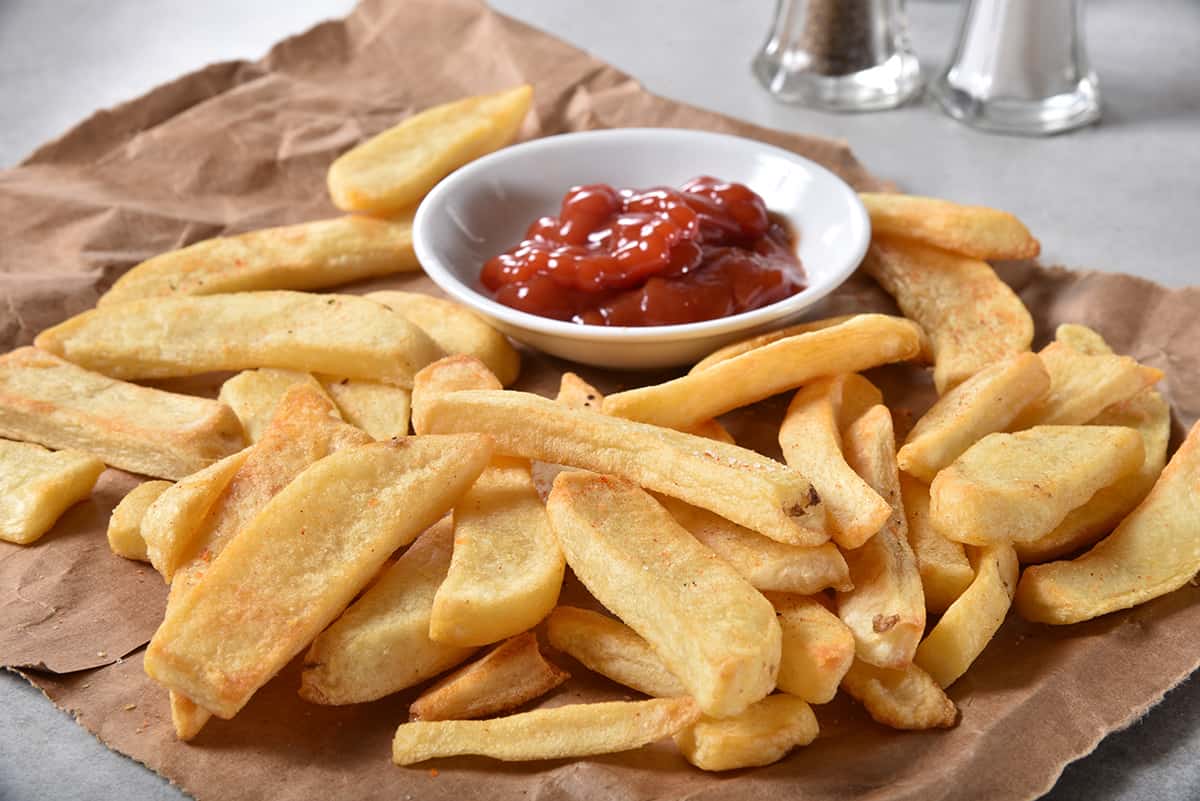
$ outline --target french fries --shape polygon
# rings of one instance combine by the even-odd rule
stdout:
[[[1015,431],[1039,425],[1069,425],[1086,423],[1093,419],[1106,407],[1127,399],[1155,383],[1162,377],[1161,371],[1139,365],[1133,358],[1109,353],[1079,351],[1059,340],[1046,346],[1038,353],[1050,377],[1050,389],[1042,398],[1025,409],[1011,424],[1010,430]]]
[[[969,550],[975,576],[973,582],[950,606],[917,649],[913,663],[922,668],[944,689],[961,677],[980,654],[1005,620],[1016,588],[1019,568],[1016,555],[1011,545],[1003,543]]]
[[[87,453],[71,450],[53,452],[35,444],[0,439],[0,540],[24,545],[34,542],[46,533],[69,507],[87,498],[105,466],[99,459]]]
[[[335,205],[344,210],[381,215],[393,214],[414,206],[436,183],[459,167],[509,143],[516,135],[531,106],[532,87],[525,85],[499,93],[472,97],[428,109],[354,147],[334,161],[328,172],[328,189]]]
[[[55,449],[75,449],[94,454],[108,465],[150,476],[177,480],[243,448],[242,428],[231,409],[215,401],[171,393],[117,381],[76,366],[50,354],[31,348],[21,348],[0,357],[0,436],[36,443]]]
[[[806,745],[815,740],[819,732],[816,718],[808,704],[798,698],[785,694],[774,694],[757,702],[738,716],[724,719],[701,718],[698,722],[674,735],[679,750],[690,763],[704,770],[720,771],[767,765],[778,761],[796,747]]]
[[[913,663],[900,670],[880,668],[856,659],[843,680],[842,687],[865,707],[872,718],[882,725],[901,730],[918,730],[953,727],[957,719],[958,710],[939,685],[923,670]]]
[[[1039,426],[1014,434],[993,433],[976,443],[951,465],[939,473],[930,487],[930,520],[944,537],[967,544],[982,545],[1033,541],[1053,531],[1071,511],[1088,501],[1095,493],[1137,470],[1144,462],[1145,453],[1141,435],[1133,429],[1119,426]]]
[[[1060,342],[1078,352],[1087,355],[1096,355],[1113,354],[1112,349],[1098,332],[1083,325],[1066,323],[1059,325],[1055,332],[1055,341]]]
[[[501,390],[502,386],[496,376],[478,359],[465,355],[456,355],[443,358],[428,366],[418,373],[414,380],[412,403],[412,419],[414,430],[417,434],[429,433],[430,429],[426,419],[426,410],[433,398],[452,392],[459,391],[484,389]]]
[[[416,684],[468,659],[476,648],[441,644],[429,639],[429,622],[434,596],[446,573],[450,562],[454,531],[453,520],[448,516],[426,531],[381,577],[330,626],[313,641],[306,654],[299,695],[312,703],[339,705],[374,700]]]
[[[716,363],[708,368],[668,382],[610,395],[605,399],[603,409],[606,414],[682,430],[724,413],[797,387],[815,378],[856,371],[913,358],[920,352],[921,330],[910,321],[879,314],[862,314],[836,325],[783,339]]]
[[[770,603],[716,555],[697,542],[650,496],[626,480],[580,472],[566,472],[556,478],[547,505],[552,527],[575,574],[597,599],[643,637],[688,690],[707,715],[725,718],[738,714],[773,690],[780,659],[780,628]]]
[[[168,584],[177,570],[188,558],[201,531],[203,522],[234,476],[239,471],[252,451],[248,448],[225,458],[185,478],[165,489],[146,510],[140,521],[140,534],[146,548],[147,558]]]
[[[993,269],[984,262],[933,248],[908,240],[875,236],[861,268],[894,297],[904,314],[917,322],[929,334],[935,359],[934,382],[939,394],[944,394],[968,378],[991,364],[1028,350],[1033,339],[1033,323],[1030,314],[1016,294],[997,277]]]
[[[416,371],[443,354],[425,333],[398,314],[362,297],[276,291],[185,297],[143,299],[87,311],[37,335],[36,346],[76,364],[116,378],[133,380],[193,375],[213,371],[270,367],[374,380],[409,388]]]
[[[587,409],[600,412],[603,401],[603,395],[593,386],[573,372],[565,372],[561,377],[559,390],[556,397],[556,402],[568,408],[575,409]]]
[[[123,274],[97,302],[99,308],[140,299],[270,290],[315,290],[377,276],[420,269],[412,245],[411,218],[384,220],[358,216],[345,216],[337,218],[258,230],[234,236],[209,239],[146,260]]]
[[[535,626],[555,607],[563,580],[565,560],[533,482],[528,461],[497,456],[454,507],[455,534],[453,556],[448,573],[434,597],[428,635],[437,642],[463,646],[476,646],[498,641]]]
[[[962,544],[946,538],[934,528],[929,512],[930,500],[928,487],[910,476],[902,474],[899,479],[908,528],[908,540],[916,559],[923,589],[927,612],[941,615],[964,592],[974,579],[975,575]]]
[[[795,593],[803,595],[813,594],[827,588],[847,589],[851,587],[846,562],[838,548],[832,542],[810,547],[797,546],[781,543],[744,528],[713,513],[672,498],[660,495],[656,497],[678,523],[731,566],[758,590]]]
[[[1171,426],[1169,405],[1154,388],[1146,388],[1133,397],[1106,410],[1093,420],[1094,425],[1125,425],[1141,433],[1145,450],[1145,458],[1140,468],[1099,491],[1083,505],[1075,509],[1050,533],[1031,542],[1015,544],[1018,557],[1023,563],[1040,562],[1059,558],[1091,545],[1110,532],[1145,498],[1166,465]]]
[[[837,614],[854,634],[857,659],[881,667],[901,669],[911,661],[925,627],[925,601],[917,563],[907,539],[907,527],[900,490],[891,415],[885,406],[874,406],[845,431],[845,455],[848,462],[881,497],[890,499],[892,511],[883,528],[858,549],[844,551],[853,589],[837,592]]]
[[[1128,608],[1175,590],[1193,579],[1200,567],[1200,423],[1195,424],[1145,499],[1110,535],[1085,554],[1073,560],[1027,567],[1019,582],[1015,601],[1018,612],[1028,620],[1059,625],[1084,621],[1120,609]]]
[[[253,443],[259,440],[274,414],[279,402],[289,387],[298,383],[304,383],[318,391],[323,391],[320,384],[308,373],[278,369],[264,368],[243,371],[225,381],[221,386],[218,399],[233,409],[239,419],[248,442]]]
[[[455,671],[423,692],[410,707],[411,720],[477,719],[517,708],[550,691],[568,679],[570,675],[546,660],[539,651],[536,636],[531,632],[526,632],[503,642],[482,658]]]
[[[893,193],[861,193],[860,197],[870,216],[873,235],[893,236],[913,239],[934,247],[980,260],[1028,259],[1040,255],[1040,245],[1021,221],[1012,214],[988,207],[963,205],[941,199]]]
[[[149,562],[146,543],[141,533],[141,524],[146,511],[163,492],[172,486],[171,482],[156,480],[141,483],[126,494],[112,511],[106,533],[110,548],[114,553],[128,559]]]
[[[318,377],[324,390],[334,401],[343,419],[364,431],[378,441],[408,435],[409,429],[411,402],[411,392],[394,386],[371,381],[323,376]]]
[[[464,435],[395,440],[339,451],[312,465],[272,498],[224,550],[197,585],[172,607],[145,652],[144,665],[149,676],[222,718],[231,718],[251,696],[332,621],[378,570],[387,556],[441,516],[482,470],[492,453],[487,437]]]
[[[782,653],[777,682],[777,688],[810,704],[823,704],[833,700],[838,687],[854,660],[856,648],[854,634],[840,619],[817,600],[796,595],[772,593],[769,597],[777,613],[782,632]]]
[[[382,304],[405,317],[408,321],[420,328],[448,355],[463,354],[474,357],[485,364],[504,386],[508,386],[516,380],[520,370],[520,357],[507,338],[466,307],[452,301],[424,294],[395,291],[380,291],[367,294],[366,298]]]
[[[984,368],[943,395],[916,423],[898,452],[898,462],[901,470],[929,484],[939,471],[948,466],[978,440],[989,434],[1006,430],[1021,411],[1038,400],[1050,389],[1050,378],[1040,357],[1027,351]]]
[[[505,761],[525,761],[589,756],[635,749],[672,735],[697,721],[701,713],[691,698],[577,704],[536,710],[491,720],[473,721],[417,721],[399,725],[393,743],[393,761],[398,765],[408,765],[435,758],[472,754]]]
[[[678,432],[582,410],[572,410],[539,396],[519,392],[468,390],[432,395],[424,405],[414,396],[414,422],[418,429],[439,433],[478,431],[494,438],[498,453],[615,475],[721,515],[738,524],[784,543],[809,546],[825,543],[824,509],[810,482],[792,470],[753,451]]]
[[[179,565],[172,578],[168,604],[168,612],[199,583],[213,562],[236,535],[255,517],[265,504],[307,467],[332,452],[369,443],[371,439],[367,434],[339,420],[329,397],[305,385],[291,387],[285,394],[260,442],[248,450],[242,465],[229,481],[206,516],[181,520],[181,527],[199,527],[190,547],[181,553]],[[186,741],[198,734],[211,715],[182,694],[170,692],[170,702],[173,724],[179,739]]]
[[[547,636],[552,646],[575,659],[592,671],[652,697],[676,697],[688,694],[682,682],[670,672],[647,642],[633,630],[620,621],[593,611],[567,606],[558,606],[547,619]]]
[[[787,464],[810,479],[825,505],[830,522],[831,536],[843,549],[858,548],[880,530],[892,513],[892,507],[848,465],[843,457],[837,417],[848,375],[817,380],[798,391],[790,403],[779,433],[780,444]]]

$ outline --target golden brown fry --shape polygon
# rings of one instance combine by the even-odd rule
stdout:
[[[395,291],[379,291],[365,295],[368,299],[378,302],[399,313],[426,333],[447,355],[465,354],[480,359],[504,386],[508,386],[516,380],[520,370],[520,356],[505,336],[469,309],[453,301],[424,294]]]
[[[312,703],[340,705],[374,700],[416,684],[466,660],[476,649],[437,643],[429,638],[429,619],[435,593],[445,577],[450,562],[453,538],[453,521],[448,516],[425,532],[342,616],[314,640],[306,655],[299,695]]]
[[[736,717],[717,720],[706,717],[675,735],[674,739],[681,752],[690,763],[704,770],[719,771],[769,765],[781,759],[796,747],[810,744],[819,734],[818,722],[809,705],[799,698],[785,694],[775,694],[761,700]]]
[[[935,358],[934,382],[939,393],[943,394],[989,365],[1029,349],[1034,334],[1032,317],[1016,294],[999,279],[989,264],[906,240],[875,237],[861,268],[878,281],[896,300],[904,314],[919,323],[930,337]]]
[[[942,614],[969,587],[975,575],[962,544],[946,538],[935,529],[929,515],[930,498],[928,486],[910,476],[902,474],[899,479],[908,528],[908,540],[916,559],[925,597],[926,608],[929,613]]]
[[[34,344],[81,366],[121,379],[143,379],[193,375],[213,371],[267,367],[329,373],[410,387],[415,372],[443,354],[423,331],[379,304],[357,296],[274,291],[137,300],[87,311],[39,334]]]
[[[1062,342],[1056,341],[1046,346],[1038,353],[1050,377],[1050,389],[1042,398],[1025,409],[1010,425],[1009,430],[1016,431],[1039,425],[1070,425],[1088,423],[1106,407],[1127,399],[1155,383],[1162,377],[1161,371],[1139,365],[1132,357],[1101,353],[1087,353],[1079,351]]]
[[[901,470],[929,484],[940,470],[948,466],[978,440],[991,433],[1005,431],[1021,411],[1041,398],[1049,390],[1050,378],[1041,359],[1035,354],[1027,351],[984,368],[943,395],[916,423],[898,454],[898,462]]]
[[[168,603],[168,612],[197,584],[226,546],[258,513],[267,502],[308,466],[336,451],[369,443],[372,439],[360,430],[339,420],[331,399],[308,386],[302,385],[288,389],[261,441],[250,449],[245,460],[200,526],[194,541],[173,577]],[[180,693],[170,692],[172,719],[178,737],[185,742],[198,734],[211,714]]]
[[[114,553],[128,559],[142,561],[149,561],[145,541],[141,533],[141,522],[147,510],[164,491],[171,487],[173,483],[166,481],[155,480],[143,482],[127,493],[112,511],[107,529],[107,537],[110,548]]]
[[[848,314],[801,323],[752,337],[726,346],[710,354],[695,365],[689,372],[696,372],[706,369],[728,359],[775,342],[782,339],[844,323],[858,315]],[[930,343],[922,330],[921,335],[921,350],[917,358],[922,361],[932,363],[932,352]]]
[[[100,475],[105,469],[103,462],[90,454],[73,450],[53,452],[35,444],[0,439],[0,540],[21,544],[31,544],[48,531],[69,507],[87,498]]]
[[[826,507],[831,529],[831,537],[844,549],[858,548],[880,530],[891,514],[893,508],[848,465],[843,457],[837,419],[847,375],[816,380],[799,390],[790,403],[779,433],[780,444],[787,464],[811,480]]]
[[[55,449],[77,449],[92,453],[109,465],[142,474],[175,480],[195,472],[244,447],[241,426],[232,410],[216,401],[171,393],[119,381],[85,370],[50,354],[31,348],[22,348],[0,357],[0,436],[37,443]]]
[[[977,442],[951,465],[939,473],[930,487],[930,518],[938,531],[951,540],[978,545],[1033,541],[1053,531],[1072,510],[1087,502],[1095,493],[1137,470],[1143,464],[1145,455],[1142,438],[1137,431],[1121,426],[1039,426],[1013,434],[994,433]]]
[[[472,754],[507,761],[523,761],[580,757],[631,750],[672,735],[697,721],[701,712],[691,698],[684,697],[627,702],[611,702],[569,705],[517,714],[497,719],[474,721],[416,721],[399,725],[393,743],[393,761],[398,765],[407,765],[435,758]]]
[[[561,605],[554,610],[547,619],[547,636],[552,646],[574,658],[590,670],[621,684],[653,697],[675,697],[688,694],[681,681],[670,672],[647,642],[633,630],[620,621],[593,611]]]
[[[917,563],[907,539],[907,527],[900,490],[891,415],[885,406],[876,406],[860,417],[845,431],[845,454],[848,462],[880,496],[889,499],[893,511],[882,529],[859,548],[844,552],[854,588],[837,593],[838,615],[854,634],[857,658],[876,666],[900,669],[911,661],[925,627],[925,601]]]
[[[168,584],[180,566],[190,559],[206,518],[230,482],[252,452],[252,448],[247,448],[182,479],[164,490],[141,517],[140,534],[146,546],[147,558]]]
[[[768,596],[777,612],[782,632],[782,655],[777,683],[779,689],[812,704],[824,704],[832,700],[844,676],[854,661],[856,648],[854,634],[840,619],[817,600],[796,595],[772,593]]]
[[[858,374],[844,374],[838,377],[839,392],[834,395],[834,410],[840,436],[852,424],[875,406],[883,405],[883,396],[879,389],[866,378]]]
[[[1081,324],[1060,324],[1055,331],[1055,340],[1085,355],[1104,355],[1113,353],[1111,348],[1099,333]]]
[[[914,663],[926,671],[944,689],[960,678],[981,653],[1005,620],[1016,588],[1019,568],[1015,552],[1010,544],[998,544],[970,549],[971,562],[975,575],[974,581],[949,608],[918,647]]]
[[[412,244],[411,216],[390,220],[353,216],[258,230],[234,236],[209,239],[149,259],[128,270],[96,303],[102,307],[144,298],[181,296],[269,290],[314,290],[388,274],[419,269]]]
[[[306,384],[320,392],[324,390],[310,373],[269,368],[242,371],[223,382],[217,399],[231,407],[240,420],[248,443],[258,442],[270,422],[281,399],[289,387],[298,383]]]
[[[569,408],[601,411],[604,397],[596,388],[586,382],[574,373],[568,372],[562,376],[556,402]],[[736,444],[735,440],[718,420],[709,419],[687,429],[686,433],[732,445]]]
[[[876,667],[856,659],[843,680],[842,686],[852,697],[861,702],[875,721],[883,725],[902,730],[918,730],[953,727],[957,719],[957,709],[942,689],[924,670],[912,664],[899,671]]]
[[[1018,557],[1024,563],[1039,562],[1057,559],[1091,545],[1110,532],[1144,499],[1165,467],[1171,426],[1170,409],[1167,403],[1155,389],[1148,387],[1128,400],[1107,409],[1094,419],[1094,425],[1123,425],[1141,432],[1146,456],[1140,468],[1099,491],[1081,506],[1073,510],[1052,532],[1032,542],[1015,544]]]
[[[809,481],[785,466],[753,451],[674,431],[581,410],[572,410],[540,396],[510,391],[458,391],[433,395],[423,405],[419,383],[414,394],[414,420],[432,432],[478,431],[494,437],[498,453],[620,476],[649,489],[692,503],[781,542],[798,545],[818,545],[826,541],[824,510]]]
[[[423,692],[410,706],[411,720],[478,719],[517,708],[550,691],[568,679],[569,674],[546,660],[539,651],[536,636],[531,632],[525,632],[502,643],[480,659],[453,672]]]
[[[1110,535],[1085,554],[1073,560],[1030,566],[1022,575],[1016,594],[1016,606],[1021,616],[1039,623],[1065,624],[1083,621],[1117,610],[1132,607],[1175,590],[1190,581],[1200,569],[1200,423],[1195,424],[1144,501]]]
[[[327,184],[333,202],[341,209],[380,215],[392,214],[416,205],[435,184],[459,167],[507,144],[514,138],[530,108],[533,94],[531,86],[525,85],[496,94],[475,96],[427,109],[380,133],[341,155],[329,168]]]
[[[742,527],[715,514],[670,497],[658,495],[657,500],[669,511],[676,521],[703,544],[711,549],[760,591],[776,591],[809,595],[827,588],[849,589],[851,585],[845,560],[837,547],[831,542],[812,547],[796,546],[778,542]]]
[[[567,472],[557,476],[547,506],[553,529],[575,574],[594,596],[646,640],[708,715],[725,717],[737,714],[773,690],[780,659],[780,629],[770,603],[724,562],[688,534],[652,497],[626,480],[581,472]]]
[[[278,493],[220,554],[198,585],[173,605],[145,652],[144,664],[148,675],[222,718],[230,718],[241,709],[257,689],[281,669],[344,609],[378,570],[387,556],[445,513],[482,470],[492,453],[487,437],[462,435],[451,437],[419,437],[372,444],[337,452],[314,464]]]
[[[532,479],[528,460],[496,457],[456,505],[454,551],[449,570],[434,599],[429,626],[429,636],[437,642],[462,646],[477,646],[495,642],[535,626],[555,607],[565,571],[565,560]]]
[[[364,431],[377,440],[407,436],[409,431],[411,392],[398,387],[371,381],[340,378],[323,375],[318,377],[326,393],[334,400],[343,419]]]
[[[426,409],[433,398],[456,391],[487,389],[498,390],[503,389],[498,379],[479,359],[463,354],[443,358],[422,369],[415,377],[412,398],[412,423],[416,434],[429,433],[430,429],[426,420]]]
[[[797,387],[819,377],[862,370],[915,357],[920,351],[920,330],[913,322],[885,315],[865,314],[856,316],[840,324],[781,340],[717,363],[707,369],[664,383],[618,393],[607,397],[603,407],[606,414],[673,428],[685,429],[721,414]]]
[[[1040,244],[1019,219],[1010,213],[987,207],[964,205],[941,199],[892,193],[861,193],[860,197],[870,216],[873,235],[895,236],[913,239],[944,250],[982,260],[1030,259],[1040,255]]]

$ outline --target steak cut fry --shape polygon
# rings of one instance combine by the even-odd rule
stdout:
[[[767,696],[736,717],[717,720],[704,718],[675,735],[674,739],[681,752],[690,763],[704,770],[720,771],[767,765],[777,762],[795,748],[811,743],[819,733],[817,720],[808,704],[801,699],[784,693]]]
[[[422,330],[377,303],[355,296],[275,291],[139,300],[87,311],[41,333],[34,344],[74,363],[116,378],[134,380],[184,376],[216,371],[270,367],[382,381],[409,389],[416,371],[443,354]]]
[[[889,500],[893,511],[882,529],[858,549],[844,551],[853,588],[837,593],[837,614],[855,635],[857,659],[882,667],[901,669],[911,661],[925,627],[925,601],[918,565],[907,538],[907,527],[900,487],[891,414],[885,406],[874,406],[845,431],[846,460],[880,496]]]
[[[777,684],[779,689],[811,704],[824,704],[832,700],[842,679],[854,660],[856,647],[853,632],[818,600],[795,595],[772,593],[769,597],[777,612],[782,632],[782,656]]]
[[[873,235],[894,236],[913,239],[934,247],[982,260],[1005,260],[1034,258],[1040,254],[1040,244],[1018,218],[1007,212],[983,206],[964,205],[941,199],[894,193],[861,193],[860,197],[870,216]]]
[[[445,513],[478,475],[492,454],[487,437],[463,435],[400,439],[339,451],[312,465],[269,501],[218,557],[198,584],[171,609],[146,650],[144,664],[149,676],[222,718],[235,716],[251,696],[335,618],[378,571],[388,556]]]
[[[300,383],[306,384],[318,392],[324,392],[323,388],[310,373],[268,368],[243,371],[226,380],[219,391],[218,399],[232,408],[241,422],[248,442],[253,443],[258,441],[269,424],[282,397],[291,386]]]
[[[327,176],[328,189],[335,205],[344,210],[381,215],[393,214],[416,205],[435,184],[459,167],[507,144],[515,137],[532,103],[533,89],[524,85],[495,94],[475,96],[427,109],[380,133],[344,153],[332,163]]]
[[[44,445],[53,449],[78,449],[95,455],[108,465],[148,476],[178,480],[244,447],[241,425],[230,407],[215,401],[125,383],[79,367],[49,353],[32,348],[21,348],[0,357],[0,436]]]
[[[780,444],[787,464],[811,479],[827,510],[832,537],[839,546],[846,549],[858,548],[881,529],[892,513],[892,506],[850,467],[843,456],[838,419],[847,375],[815,380],[798,391],[789,405],[779,433]]]
[[[836,325],[785,338],[716,363],[710,367],[667,382],[610,395],[604,400],[603,411],[610,415],[683,430],[716,416],[798,387],[815,378],[863,370],[916,357],[920,353],[922,335],[918,326],[907,320],[880,314],[862,314]]]
[[[466,390],[434,395],[424,404],[414,397],[414,424],[432,433],[479,432],[492,436],[499,453],[618,476],[708,510],[773,539],[794,545],[815,546],[827,541],[823,504],[809,481],[788,467],[750,450],[675,431],[582,410],[574,410],[533,394],[505,391]]]
[[[963,544],[945,537],[933,526],[929,512],[930,502],[928,486],[908,475],[901,474],[900,481],[908,531],[908,540],[916,558],[925,597],[927,612],[940,615],[962,594],[975,578]]]
[[[393,742],[393,761],[398,765],[407,765],[435,758],[463,755],[479,755],[505,761],[522,761],[582,757],[635,749],[672,735],[697,721],[701,713],[692,698],[682,697],[637,701],[576,704],[532,711],[489,720],[419,721],[400,724]]]
[[[0,540],[27,545],[43,536],[69,507],[89,496],[98,478],[105,468],[103,462],[86,452],[68,450],[53,452],[35,444],[0,439]]]
[[[856,659],[843,680],[842,686],[850,695],[863,704],[873,719],[883,725],[902,730],[918,730],[952,727],[956,723],[958,711],[953,702],[929,675],[913,663],[898,671],[876,667]]]
[[[1076,623],[1118,610],[1132,607],[1168,593],[1191,581],[1200,569],[1200,423],[1195,424],[1144,501],[1105,539],[1077,559],[1027,567],[1017,587],[1016,602],[1017,611],[1028,620],[1053,624]]]
[[[582,472],[565,472],[556,477],[547,506],[553,528],[572,569],[591,594],[645,639],[706,713],[717,718],[736,715],[773,690],[780,661],[781,631],[771,604],[731,568],[687,533],[651,496],[625,480]]]
[[[677,677],[669,671],[648,643],[632,629],[620,621],[594,611],[561,605],[555,609],[547,619],[546,633],[552,646],[575,659],[592,671],[652,697],[674,697],[686,695],[687,691]]]
[[[412,245],[411,219],[384,220],[358,216],[343,217],[253,231],[234,236],[209,239],[153,257],[128,270],[96,303],[101,308],[139,299],[271,290],[315,290],[389,274],[420,269]]]
[[[874,238],[862,266],[894,298],[905,315],[920,324],[930,337],[935,358],[934,383],[940,395],[991,364],[1030,349],[1034,332],[1033,321],[1026,307],[1012,290],[1002,282],[987,263],[906,240],[879,236]]]
[[[114,553],[131,560],[148,561],[146,543],[141,532],[141,523],[146,511],[162,493],[173,485],[169,481],[154,480],[143,482],[127,493],[112,511],[107,529],[107,537],[110,548]]]
[[[306,655],[299,695],[312,703],[340,705],[374,700],[414,685],[466,660],[476,648],[438,643],[429,638],[429,621],[435,593],[445,577],[450,563],[454,532],[453,520],[448,516],[423,533],[390,568],[326,630],[314,640]]]

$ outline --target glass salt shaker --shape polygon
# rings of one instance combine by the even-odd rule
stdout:
[[[894,108],[912,97],[920,88],[920,67],[908,39],[903,0],[777,0],[775,19],[767,40],[753,61],[753,72],[763,86],[780,100],[836,111],[868,111]]]
[[[1100,94],[1096,75],[1090,69],[1084,44],[1082,0],[967,0],[959,36],[947,67],[930,87],[930,92],[948,115],[973,127],[1005,133],[1034,135],[1059,133],[1092,123],[1100,117]]]

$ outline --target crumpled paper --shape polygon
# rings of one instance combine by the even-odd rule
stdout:
[[[625,755],[521,765],[462,758],[404,770],[390,765],[390,739],[415,691],[348,708],[319,707],[299,700],[296,663],[272,682],[232,721],[213,720],[190,746],[174,740],[164,691],[145,678],[140,651],[161,618],[166,587],[149,567],[112,556],[103,537],[109,511],[138,478],[110,469],[91,500],[74,508],[34,547],[0,544],[0,665],[15,667],[109,746],[144,763],[200,799],[507,799],[776,799],[1029,799],[1048,790],[1066,763],[1089,752],[1104,734],[1126,725],[1200,664],[1192,633],[1200,626],[1199,592],[1191,586],[1140,608],[1064,629],[1029,624],[1012,615],[983,656],[950,692],[963,713],[953,730],[902,734],[873,724],[858,706],[843,699],[817,709],[822,737],[773,767],[722,775],[703,774],[687,765],[667,742]],[[844,144],[763,129],[653,96],[630,78],[580,51],[468,0],[367,0],[344,21],[328,22],[276,46],[262,61],[215,64],[114,109],[97,113],[0,178],[0,349],[27,344],[40,329],[87,308],[121,272],[151,255],[210,236],[334,215],[324,188],[325,167],[342,150],[426,106],[527,81],[536,86],[536,112],[522,136],[616,126],[678,126],[730,132],[765,140],[819,161],[860,189],[884,187],[858,163]],[[1082,322],[1100,330],[1115,348],[1166,371],[1163,387],[1175,408],[1176,438],[1200,413],[1200,289],[1169,290],[1129,276],[1010,263],[999,270],[1032,310],[1042,343],[1060,322]],[[668,374],[606,373],[526,351],[519,388],[553,395],[562,371],[573,368],[607,392],[656,380]],[[901,434],[932,400],[927,372],[902,365],[871,372],[893,405]],[[786,400],[778,397],[722,419],[741,443],[778,457],[777,428]],[[895,308],[872,281],[857,275],[814,312],[819,315]],[[575,675],[548,704],[626,697],[627,691],[592,675],[563,655],[551,655]],[[351,287],[350,292],[390,287],[437,292],[422,275]],[[187,384],[191,391],[214,391],[212,378]],[[564,598],[579,598],[583,591],[570,580]]]

